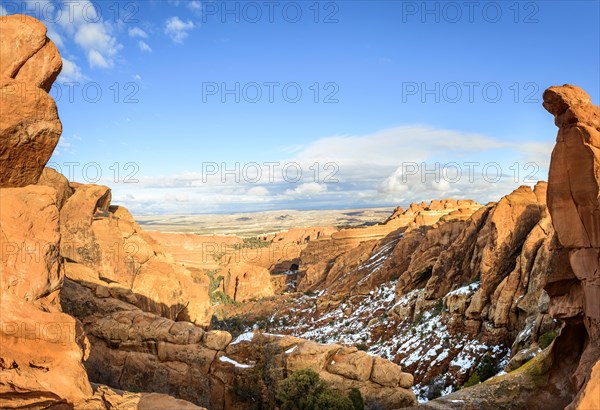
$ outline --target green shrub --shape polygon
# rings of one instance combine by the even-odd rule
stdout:
[[[559,334],[555,331],[553,330],[548,332],[547,332],[540,336],[538,340],[538,344],[541,349],[544,349],[548,347],[556,337]]]
[[[364,410],[364,401],[360,391],[356,388],[352,388],[349,392],[348,394],[348,398],[349,398],[353,405],[353,409],[356,410]]]
[[[412,323],[413,325],[417,325],[422,323],[424,317],[422,312],[417,315],[414,316]]]
[[[269,342],[267,338],[260,333],[254,335],[253,342],[254,350],[250,359],[254,359],[255,365],[248,371],[236,378],[230,390],[234,395],[238,402],[244,403],[244,408],[258,410],[276,408],[276,395],[277,387],[284,377],[284,359],[282,353],[282,348],[275,343]]]
[[[236,316],[226,317],[220,320],[219,318],[213,315],[211,319],[211,323],[210,328],[216,330],[225,330],[232,334],[234,338],[245,332],[247,327],[251,324],[245,323],[242,319]]]
[[[234,244],[233,247],[235,250],[239,250],[243,248],[255,249],[260,248],[268,247],[273,242],[269,241],[264,241],[254,237],[250,237],[252,238],[243,238],[243,243],[241,244]]]
[[[497,367],[494,364],[489,356],[485,355],[482,359],[479,364],[477,370],[480,381],[482,382],[494,376],[498,371]]]
[[[219,262],[226,254],[226,252],[217,252],[213,254],[212,253],[212,258],[215,262]]]
[[[211,293],[210,298],[211,302],[213,305],[222,304],[236,304],[236,302],[230,297],[223,292],[219,290],[218,290]]]
[[[281,402],[281,410],[307,410],[315,408],[317,397],[322,394],[327,390],[327,386],[325,382],[321,380],[319,375],[314,371],[310,369],[304,369],[295,372],[289,377],[280,382],[277,388],[276,395],[277,399]]]
[[[206,270],[205,268],[204,272],[209,279],[209,297],[212,305],[223,304],[234,304],[236,303],[232,298],[227,295],[221,290],[218,289],[225,278],[221,275],[217,275],[219,271],[218,269],[212,270]]]
[[[359,343],[354,346],[359,350],[364,351],[368,351],[368,346],[364,343]]]
[[[295,372],[289,377],[279,382],[276,391],[276,396],[282,410],[360,410],[364,409],[364,404],[360,392],[356,389],[352,389],[349,393],[348,397],[343,396],[330,389],[326,382],[322,380],[316,372],[310,369],[304,369]]]
[[[314,410],[354,410],[354,406],[351,400],[347,397],[342,396],[337,394],[330,390],[325,391],[316,398]]]
[[[439,299],[435,306],[433,308],[431,314],[432,312],[432,317],[438,316],[444,309],[444,304],[443,299]]]
[[[477,370],[474,372],[473,372],[468,380],[464,385],[465,389],[467,387],[470,387],[479,384],[481,381]]]

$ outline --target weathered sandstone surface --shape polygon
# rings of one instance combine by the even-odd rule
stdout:
[[[200,409],[194,405],[160,394],[136,394],[112,391],[105,386],[91,386],[83,364],[90,352],[90,345],[81,322],[61,310],[61,292],[66,272],[63,253],[65,243],[63,210],[71,199],[78,196],[62,176],[44,167],[59,139],[62,129],[54,101],[47,93],[60,70],[62,63],[56,47],[46,36],[46,28],[38,21],[28,16],[14,15],[0,18],[0,204],[0,408],[17,408],[148,409],[152,408],[179,409]],[[90,226],[92,217],[85,205],[100,207],[109,205],[105,194],[100,186],[94,192],[102,192],[97,198],[90,194],[81,202],[83,218]],[[77,259],[77,253],[68,255]]]
[[[0,60],[0,96],[2,104],[2,120],[0,124],[0,158],[2,165],[0,172],[0,187],[20,187],[35,183],[58,142],[62,129],[55,103],[48,91],[62,68],[62,64],[58,51],[52,41],[46,37],[46,28],[40,21],[28,16],[17,15],[3,18],[0,24]]]
[[[555,118],[555,123],[559,129],[549,171],[548,205],[560,244],[558,251],[567,256],[572,270],[550,276],[545,286],[551,298],[550,313],[566,321],[566,326],[582,333],[582,337],[567,349],[574,351],[582,351],[576,371],[570,376],[574,391],[579,393],[569,408],[592,408],[593,402],[598,403],[598,396],[593,397],[599,390],[598,366],[600,355],[600,182],[600,107],[593,105],[589,96],[582,89],[569,85],[548,88],[544,94],[544,106]]]

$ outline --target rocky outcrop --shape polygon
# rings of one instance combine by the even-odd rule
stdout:
[[[540,183],[533,189],[523,186],[501,199],[498,203],[489,205],[477,211],[467,220],[441,222],[425,231],[414,231],[406,234],[407,243],[402,239],[386,262],[386,266],[407,267],[399,278],[396,289],[398,298],[416,289],[424,288],[423,300],[437,300],[443,297],[451,313],[455,313],[466,320],[489,321],[496,327],[512,333],[523,327],[524,318],[547,310],[547,299],[542,290],[541,280],[554,262],[551,247],[553,232],[546,209],[544,194],[546,183]],[[471,292],[451,292],[471,282],[478,282]]]
[[[555,123],[559,128],[556,145],[552,154],[547,190],[542,186],[537,186],[535,194],[539,203],[547,196],[547,210],[526,237],[514,268],[500,283],[493,295],[487,316],[495,325],[521,329],[513,345],[512,358],[506,367],[507,374],[430,402],[422,407],[464,409],[473,407],[507,409],[519,408],[542,409],[595,409],[600,405],[599,377],[598,373],[600,358],[598,301],[600,297],[599,255],[600,251],[599,189],[600,107],[592,105],[590,97],[578,87],[567,85],[560,87],[550,87],[544,94],[544,107],[555,116]],[[562,320],[558,336],[550,346],[542,351],[537,344],[524,342],[530,335],[553,329],[547,317]],[[459,310],[462,299],[454,295],[445,300]],[[526,318],[525,322],[515,318],[515,314]]]
[[[175,261],[196,272],[197,277],[208,275],[222,278],[216,291],[220,291],[235,301],[242,301],[270,296],[276,292],[281,293],[288,289],[296,274],[290,277],[290,273],[297,271],[301,252],[313,242],[325,238],[329,238],[337,229],[330,227],[314,227],[310,228],[296,228],[285,231],[253,238],[242,238],[231,236],[180,234],[156,232],[149,232],[150,236],[160,243],[162,247],[172,253]]]
[[[550,164],[548,192],[548,206],[561,248],[562,252],[568,259],[573,272],[565,271],[548,278],[546,288],[550,296],[551,313],[566,321],[568,327],[580,328],[585,335],[576,345],[567,347],[575,351],[583,350],[577,368],[571,379],[573,391],[579,393],[569,408],[585,408],[582,403],[590,399],[591,395],[598,390],[598,382],[592,378],[600,356],[600,200],[600,107],[593,105],[589,96],[582,90],[570,84],[545,90],[543,106],[555,117],[555,123],[559,129]]]
[[[425,231],[439,222],[453,222],[465,219],[482,206],[473,201],[446,199],[441,201],[435,200],[430,203],[413,204],[406,210],[399,208],[383,223],[367,227],[340,230],[318,240],[310,242],[300,255],[299,275],[297,289],[301,291],[324,289],[331,293],[346,294],[350,292],[365,292],[380,284],[398,278],[404,271],[397,267],[403,265],[417,245]],[[397,257],[388,258],[390,250],[396,251]]]
[[[260,298],[274,295],[271,283],[270,274],[268,270],[262,267],[242,262],[227,265],[221,270],[220,274],[223,278],[221,286],[225,294],[235,301],[245,301],[254,298]]]
[[[407,210],[400,207],[396,208],[393,213],[384,223],[384,225],[396,225],[400,227],[406,226],[413,227],[432,225],[439,221],[462,219],[468,218],[473,212],[482,206],[476,202],[471,200],[444,199],[442,200],[433,200],[428,204],[424,202],[419,204],[415,203],[411,203]]]
[[[0,248],[2,252],[2,273],[0,279],[0,310],[2,343],[0,349],[0,401],[3,407],[48,406],[60,403],[73,403],[81,401],[92,394],[82,363],[85,352],[85,336],[80,326],[74,318],[61,312],[59,301],[59,293],[64,278],[59,255],[59,244],[60,238],[55,190],[47,187],[32,186],[23,188],[0,188]]]
[[[44,167],[58,141],[62,129],[54,102],[47,92],[61,69],[61,60],[55,46],[46,36],[46,29],[40,22],[28,16],[13,15],[0,17],[0,158],[2,165],[0,172],[0,407],[9,408],[153,409],[201,409],[194,405],[158,393],[140,394],[113,391],[103,386],[90,386],[83,364],[90,352],[90,345],[80,321],[62,311],[61,300],[66,268],[62,254],[65,244],[63,210],[67,207],[66,215],[78,213],[67,205],[74,194],[72,188],[63,176]],[[91,190],[101,196],[87,195],[79,205],[105,210],[109,199],[102,187]],[[91,252],[69,253],[69,257],[89,259]],[[83,272],[90,277],[94,277],[94,270],[72,263],[91,272]],[[94,216],[89,214],[88,225]]]
[[[208,293],[208,278],[204,281],[194,281],[190,272],[183,267],[174,263],[155,241],[140,228],[126,209],[122,207],[110,205],[111,193],[108,187],[73,183],[70,187],[74,192],[66,200],[60,212],[61,239],[61,253],[70,263],[66,275],[76,281],[87,281],[143,309],[171,319],[189,320],[199,324],[208,324],[212,313]],[[64,192],[68,192],[68,188],[61,183]],[[76,267],[72,265],[80,263],[81,267]]]
[[[24,83],[31,87],[38,87],[48,92],[61,70],[62,62],[58,50],[52,41],[46,37],[46,28],[41,22],[34,18],[26,15],[12,15],[3,17],[0,27],[0,42],[5,45],[0,52],[0,76],[8,77]]]
[[[414,394],[408,390],[412,384],[411,376],[401,371],[400,367],[386,360],[373,357],[364,352],[338,345],[323,345],[298,338],[267,335],[243,334],[234,341],[228,332],[215,330],[207,331],[188,322],[176,322],[141,310],[130,304],[111,297],[98,297],[92,289],[68,280],[63,290],[64,296],[63,304],[66,311],[81,319],[91,344],[89,358],[86,364],[91,379],[115,388],[161,392],[213,409],[242,409],[247,407],[235,387],[254,379],[253,373],[258,362],[266,359],[260,355],[268,354],[270,362],[282,362],[288,375],[297,370],[311,368],[332,383],[332,387],[344,392],[353,387],[360,389],[366,401],[382,403],[389,408],[415,404]]]
[[[85,337],[80,326],[75,319],[61,312],[59,301],[59,292],[64,278],[59,251],[60,243],[58,197],[54,188],[42,186],[23,186],[36,183],[61,134],[61,126],[53,99],[46,93],[61,67],[60,58],[52,42],[46,38],[46,28],[32,17],[11,16],[0,18],[0,148],[0,243],[1,255],[0,296],[0,329],[2,342],[0,348],[0,401],[3,407],[47,407],[60,404],[71,404],[82,401],[92,393],[82,363],[86,350]]]
[[[201,410],[204,409],[184,400],[176,399],[168,395],[156,393],[134,393],[110,388],[103,385],[92,384],[94,391],[93,396],[84,402],[77,405],[77,410],[96,410],[100,409],[113,410],[131,409],[144,410],[154,410],[158,409],[165,410]]]
[[[9,187],[19,187],[36,183],[55,147],[62,131],[62,127],[54,101],[47,92],[63,66],[55,45],[46,36],[46,27],[33,17],[18,15],[3,17],[0,22],[0,44],[4,44],[0,52],[0,94],[2,106],[2,119],[0,123],[0,159],[3,165],[0,171],[0,186]]]
[[[541,218],[545,204],[539,203],[531,188],[523,186],[501,199],[497,204],[490,207],[480,215],[474,216],[472,226],[476,228],[475,235],[471,236],[469,227],[465,229],[462,236],[439,258],[439,263],[433,267],[432,276],[425,288],[425,299],[439,298],[452,289],[454,284],[480,278],[481,286],[475,295],[467,314],[475,319],[488,302],[494,290],[515,266],[515,260],[528,234]]]
[[[200,235],[185,233],[169,233],[154,231],[147,231],[148,235],[152,237],[163,249],[173,256],[175,261],[189,267],[200,269],[214,269],[219,268],[220,263],[225,260],[227,252],[233,250],[236,246],[240,246],[244,243],[241,238],[234,236]]]
[[[287,297],[280,306],[265,303],[272,315],[265,321],[276,324],[273,329],[325,342],[342,340],[346,343],[367,347],[372,353],[393,359],[414,375],[415,391],[423,398],[435,397],[436,392],[461,387],[477,370],[485,377],[504,368],[511,357],[516,357],[506,369],[522,364],[539,353],[538,339],[550,340],[561,324],[549,314],[548,295],[542,288],[547,276],[564,268],[562,255],[554,251],[557,241],[546,206],[546,183],[540,182],[534,188],[523,186],[496,202],[452,216],[454,211],[437,218],[432,225],[413,223],[390,233],[382,238],[364,236],[339,240],[326,238],[310,242],[301,255],[299,290],[302,283],[319,292],[307,294],[291,303]],[[443,202],[434,201],[432,205],[413,205],[413,214],[421,214],[423,207],[443,208]],[[400,210],[396,219],[410,211]],[[346,248],[335,249],[340,244]]]

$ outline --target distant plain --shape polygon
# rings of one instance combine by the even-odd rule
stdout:
[[[288,210],[268,211],[249,213],[217,214],[167,215],[135,216],[136,221],[146,230],[182,233],[194,233],[200,235],[234,235],[246,237],[276,232],[293,228],[321,226],[352,227],[371,225],[384,221],[393,213],[393,208],[374,208],[331,210]]]

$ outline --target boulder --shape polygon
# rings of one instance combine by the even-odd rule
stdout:
[[[373,366],[370,380],[383,386],[388,386],[393,387],[399,385],[402,373],[400,366],[397,365],[387,360],[377,357],[373,358]]]
[[[258,298],[270,296],[274,294],[271,283],[270,272],[265,268],[244,262],[230,263],[222,269],[220,275],[224,277],[222,286],[224,293],[235,301],[245,301],[254,298]]]
[[[213,330],[205,333],[202,342],[207,348],[218,351],[224,350],[231,341],[233,336],[228,332],[217,330]]]
[[[12,78],[34,87],[38,87],[48,92],[54,81],[60,73],[62,66],[62,61],[55,45],[46,35],[47,29],[38,19],[25,15],[3,16],[0,22],[0,43],[8,46],[0,48],[0,76]]]
[[[369,379],[373,365],[373,357],[363,351],[359,351],[355,348],[340,348],[333,356],[327,367],[328,372],[340,375],[350,379],[362,381]]]
[[[155,240],[144,232],[125,208],[110,205],[111,195],[110,189],[104,186],[80,184],[74,184],[75,190],[62,207],[60,215],[61,227],[61,254],[70,261],[78,263],[95,272],[87,274],[90,279],[69,276],[74,280],[90,280],[100,285],[104,284],[112,296],[133,304],[146,311],[154,312],[167,318],[190,321],[200,324],[208,324],[211,316],[211,308],[208,293],[208,282],[195,282],[189,271],[180,265],[174,264],[169,255],[165,254]],[[82,267],[77,270],[69,269],[75,273],[81,273]]]
[[[20,187],[37,183],[38,180],[58,141],[62,131],[62,127],[54,101],[46,92],[25,82],[15,80],[8,77],[0,77],[0,100],[2,115],[0,122],[0,157],[3,165],[0,171],[0,186],[9,187]],[[27,92],[28,87],[33,87],[33,92]]]
[[[55,147],[62,132],[62,125],[59,119],[54,100],[47,93],[61,70],[62,63],[56,47],[46,36],[46,28],[42,23],[32,17],[21,15],[2,16],[0,23],[0,44],[5,44],[0,49],[0,100],[2,115],[0,122],[0,155],[3,165],[0,175],[0,186],[11,187],[20,187],[36,183]]]
[[[319,372],[324,369],[329,363],[331,357],[342,347],[338,345],[322,345],[312,341],[304,340],[296,345],[296,348],[291,353],[287,355],[287,368],[291,371],[301,370],[307,368]]]
[[[57,206],[59,210],[60,210],[69,197],[73,194],[74,190],[70,187],[69,182],[66,177],[56,171],[52,168],[46,167],[42,172],[39,179],[37,183],[39,185],[43,185],[51,187],[56,190],[57,200]]]

